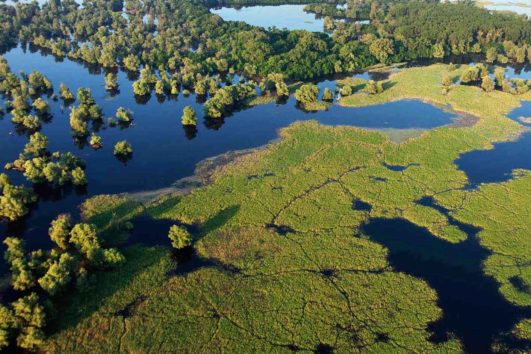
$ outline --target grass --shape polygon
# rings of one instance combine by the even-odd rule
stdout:
[[[531,283],[528,231],[531,227],[528,200],[531,189],[531,173],[522,172],[508,182],[481,186],[478,190],[466,190],[467,176],[453,164],[460,154],[471,150],[490,148],[494,142],[516,138],[524,129],[505,115],[531,95],[515,96],[498,92],[486,93],[474,87],[455,86],[446,97],[441,94],[440,82],[447,69],[443,64],[424,68],[405,69],[389,78],[392,84],[383,94],[368,96],[361,92],[342,99],[342,104],[357,106],[380,103],[405,98],[418,98],[475,115],[480,119],[471,127],[441,127],[397,144],[381,133],[353,128],[321,126],[315,122],[297,123],[281,131],[279,141],[218,168],[211,177],[212,183],[187,195],[167,196],[146,208],[153,218],[165,218],[196,225],[195,248],[206,265],[180,274],[172,273],[167,249],[135,247],[127,251],[127,265],[117,272],[99,274],[93,289],[86,293],[74,294],[61,317],[66,324],[47,343],[44,350],[51,352],[102,352],[115,351],[138,352],[213,352],[281,352],[293,349],[308,351],[331,347],[338,352],[462,352],[459,340],[451,338],[437,343],[430,341],[428,325],[442,316],[436,292],[422,280],[393,270],[389,262],[387,248],[361,236],[361,226],[371,218],[402,218],[426,229],[435,237],[456,244],[465,240],[467,235],[449,220],[446,212],[417,203],[423,197],[432,197],[458,221],[482,228],[478,236],[483,247],[492,252],[484,264],[484,272],[498,280],[503,297],[515,305],[531,305],[531,294],[524,289]],[[515,324],[514,335],[529,339],[529,322]],[[353,208],[355,200],[370,204],[370,211]],[[110,200],[114,206],[106,211],[107,215],[127,204]],[[411,166],[401,171],[393,171],[385,165]],[[99,216],[99,225],[105,227],[108,217]],[[126,219],[136,214],[117,212]]]
[[[301,104],[301,108],[305,110],[306,111],[327,111],[331,104],[326,102],[320,101],[316,101],[314,102]]]

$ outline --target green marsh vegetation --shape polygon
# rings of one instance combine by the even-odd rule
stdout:
[[[0,345],[17,342],[20,347],[50,352],[170,351],[277,351],[460,352],[466,343],[451,335],[433,342],[431,325],[446,316],[438,294],[424,279],[395,271],[391,251],[364,233],[363,225],[376,218],[405,220],[428,231],[430,237],[457,247],[471,237],[451,219],[482,229],[476,236],[488,255],[480,271],[496,280],[504,300],[515,306],[530,306],[529,244],[525,238],[531,220],[526,203],[531,178],[528,172],[518,170],[509,182],[467,190],[467,177],[453,163],[462,152],[492,147],[492,142],[515,139],[523,128],[505,116],[530,95],[526,81],[509,82],[498,72],[494,86],[478,72],[471,80],[476,86],[454,85],[470,68],[438,65],[404,70],[383,83],[345,81],[341,88],[341,105],[362,106],[409,98],[421,99],[473,115],[478,119],[472,126],[439,128],[397,145],[381,133],[341,127],[324,127],[313,122],[296,124],[281,131],[281,141],[220,168],[212,176],[212,184],[186,195],[168,195],[146,206],[119,196],[96,196],[83,204],[81,224],[60,216],[51,227],[50,238],[58,246],[49,251],[25,251],[17,239],[10,239],[7,256],[17,288],[45,295],[39,300],[31,294],[0,308],[4,325],[0,329]],[[382,64],[422,58],[442,58],[451,54],[484,53],[490,62],[530,62],[530,28],[523,18],[489,13],[468,4],[439,4],[428,1],[394,3],[390,1],[350,2],[342,17],[373,20],[367,27],[332,24],[337,28],[331,36],[297,31],[263,30],[240,23],[227,23],[207,11],[218,1],[125,1],[126,20],[120,1],[92,1],[80,8],[72,1],[54,1],[41,8],[35,3],[0,6],[1,46],[9,47],[21,41],[62,56],[115,71],[119,66],[139,75],[132,88],[137,96],[161,95],[194,92],[205,98],[204,115],[218,119],[244,106],[286,97],[292,90],[307,110],[327,109],[329,103],[319,101],[313,84],[289,85],[283,80],[302,80]],[[8,168],[22,172],[31,183],[86,184],[82,161],[70,153],[49,153],[46,137],[37,132],[48,109],[46,100],[33,97],[54,90],[49,81],[37,72],[19,77],[9,71],[4,59],[0,61],[1,91],[8,96],[14,123],[33,134],[22,154]],[[169,247],[125,246],[135,218],[142,215],[198,229],[192,234],[180,227],[164,230],[177,248],[193,244],[196,252],[189,268],[177,269]],[[102,123],[102,113],[89,90],[80,89],[70,117],[73,136],[84,139],[91,134],[91,125]],[[13,186],[5,175],[0,175],[0,218],[14,220],[26,214],[35,197],[28,188]],[[222,87],[220,77],[228,73],[259,80],[269,94],[257,98],[253,81]],[[511,328],[513,338],[529,341],[529,318],[522,318]],[[115,156],[126,161],[133,151],[130,144],[122,140],[115,145]],[[73,93],[64,84],[58,89],[65,104],[75,101]],[[105,77],[106,89],[116,90],[116,76],[110,74]],[[124,108],[115,115],[124,124],[133,118]],[[507,344],[502,337],[492,339],[492,351]],[[418,202],[427,197],[433,198],[438,208]],[[101,140],[92,134],[91,145],[101,145]],[[56,298],[63,290],[71,290],[71,296]],[[503,197],[511,207],[498,206]],[[122,265],[108,272],[108,266]]]
[[[483,276],[495,279],[504,302],[523,310],[531,303],[529,244],[526,235],[531,219],[526,197],[531,190],[531,173],[516,170],[513,178],[504,183],[484,185],[474,190],[467,190],[468,178],[453,162],[464,152],[492,147],[493,142],[518,138],[524,128],[505,116],[522,102],[531,98],[529,93],[517,96],[497,90],[488,93],[476,86],[453,85],[447,94],[441,93],[441,81],[445,74],[457,79],[465,67],[449,71],[445,64],[426,67],[405,69],[390,77],[388,90],[372,96],[362,90],[342,99],[341,104],[366,105],[406,98],[422,99],[477,116],[475,125],[441,127],[396,145],[381,133],[346,127],[326,127],[313,122],[298,123],[280,131],[281,140],[215,170],[211,184],[185,195],[167,195],[143,207],[123,197],[101,196],[87,203],[92,211],[84,215],[101,230],[111,230],[112,219],[122,224],[146,212],[153,218],[197,227],[192,236],[196,253],[189,271],[176,271],[168,247],[131,246],[122,252],[127,262],[114,272],[94,274],[94,285],[76,293],[63,304],[60,326],[41,347],[50,352],[107,351],[144,351],[155,346],[163,351],[188,350],[267,351],[331,349],[338,352],[364,351],[385,352],[462,352],[464,343],[452,336],[436,342],[431,341],[431,325],[446,316],[437,293],[422,279],[394,271],[389,250],[365,234],[363,225],[373,219],[404,220],[423,229],[436,240],[458,247],[472,237],[454,221],[478,228],[477,238],[487,257],[481,269]],[[529,341],[528,318],[523,317],[510,328],[513,340]],[[511,348],[506,335],[502,333],[487,339],[492,351]],[[465,258],[446,260],[464,272],[473,272]],[[435,207],[418,202],[425,197],[433,198]],[[436,261],[445,255],[425,254]]]

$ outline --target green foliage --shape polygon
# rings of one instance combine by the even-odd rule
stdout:
[[[33,183],[47,183],[54,184],[61,186],[67,183],[71,182],[77,185],[84,185],[84,162],[69,152],[65,153],[58,153],[60,152],[51,153],[47,150],[48,140],[42,133],[36,133],[30,136],[30,140],[26,145],[22,154],[20,154],[18,159],[6,166],[6,168],[13,169],[22,172],[27,179]]]
[[[51,262],[46,273],[38,281],[40,287],[52,296],[56,295],[60,291],[71,281],[71,273],[75,260],[71,255],[67,253],[63,253],[59,258],[59,260],[55,260]]]
[[[192,238],[189,232],[182,226],[173,225],[170,229],[168,236],[171,241],[173,247],[179,250],[188,247],[192,245]]]
[[[132,155],[133,151],[131,144],[124,140],[116,143],[114,149],[114,155],[119,156],[128,156]]]
[[[80,105],[88,107],[95,105],[95,101],[92,95],[92,93],[90,89],[86,88],[79,88],[77,92],[77,99]]]
[[[530,227],[525,206],[529,177],[522,177],[520,184],[494,185],[475,191],[463,189],[469,182],[453,161],[463,152],[491,147],[493,142],[514,138],[522,128],[504,116],[530,95],[516,96],[497,91],[486,94],[475,87],[457,86],[446,96],[440,95],[441,79],[448,70],[443,64],[427,67],[404,69],[390,78],[392,85],[378,96],[358,92],[341,100],[343,104],[369,105],[404,98],[425,99],[480,116],[478,123],[467,128],[443,127],[396,145],[381,133],[349,128],[323,126],[313,122],[298,123],[281,131],[281,140],[216,172],[212,184],[183,196],[171,196],[147,209],[151,216],[199,225],[201,236],[194,245],[199,255],[216,266],[199,268],[183,275],[168,277],[171,259],[162,248],[140,247],[127,251],[128,263],[117,271],[98,274],[94,281],[98,285],[72,296],[62,318],[64,325],[45,346],[50,352],[90,350],[145,351],[156,346],[160,351],[203,350],[250,351],[276,351],[279,343],[314,349],[321,343],[332,343],[337,351],[349,352],[356,343],[368,344],[376,352],[394,352],[398,342],[409,351],[428,352],[463,352],[457,338],[435,343],[429,340],[429,325],[442,317],[437,295],[424,281],[393,270],[388,258],[388,250],[363,236],[363,225],[370,217],[403,218],[427,229],[436,237],[457,244],[468,236],[453,225],[448,216],[436,209],[419,205],[418,199],[435,195],[438,204],[450,210],[452,217],[483,228],[479,236],[487,248],[497,249],[490,257],[500,257],[487,269],[503,283],[503,294],[516,303],[524,303],[528,298],[510,287],[509,278],[520,268],[527,274],[528,256],[520,235],[508,236],[507,216],[522,215],[514,226],[523,232]],[[123,196],[103,196],[87,205],[86,216],[106,228],[114,218],[120,222],[139,214],[138,204],[128,204]],[[352,209],[353,199],[371,204],[371,212]],[[514,209],[492,207],[503,195]],[[406,166],[416,163],[402,172],[391,171],[385,164]],[[290,232],[280,236],[271,225],[288,227]],[[126,312],[127,329],[124,333],[122,314]],[[338,329],[337,323],[349,324],[346,330]],[[462,71],[450,73],[454,80]],[[449,259],[450,263],[460,264],[461,260]],[[99,341],[89,340],[96,333]],[[351,331],[357,333],[354,344]],[[505,274],[505,264],[511,265]]]
[[[85,172],[81,167],[77,167],[71,171],[72,180],[72,184],[76,186],[83,186],[87,184],[87,180]]]
[[[141,80],[140,80],[133,82],[133,91],[135,95],[140,96],[145,96],[151,93],[151,87],[145,82]]]
[[[28,205],[35,202],[38,199],[31,189],[21,186],[16,186],[11,184],[6,174],[0,174],[0,220],[5,219],[10,221],[14,221],[24,216],[29,212]]]
[[[60,249],[65,250],[69,247],[70,231],[72,227],[72,220],[70,214],[62,214],[52,221],[51,226],[49,230],[49,237]]]
[[[105,77],[105,86],[106,90],[111,91],[115,91],[117,90],[119,86],[117,76],[115,73],[111,72],[109,73],[107,73]]]
[[[373,80],[371,80],[367,82],[366,87],[367,92],[371,95],[373,95],[381,93],[384,91],[383,83],[380,81],[376,82]]]
[[[186,106],[183,110],[183,114],[181,118],[181,123],[184,125],[191,125],[195,126],[197,123],[197,119],[196,114],[192,106]]]
[[[322,96],[323,101],[328,101],[330,102],[334,100],[334,95],[332,91],[327,87],[326,89],[325,87],[323,94],[323,98]]]
[[[48,78],[47,78],[41,73],[37,71],[34,71],[28,75],[28,81],[29,83],[36,92],[44,92],[53,90],[53,86]]]
[[[318,98],[319,88],[314,84],[304,84],[295,92],[294,96],[299,103],[303,104],[307,104],[311,103],[316,102]]]
[[[50,111],[50,107],[48,103],[46,101],[39,97],[33,102],[33,106],[39,114],[48,114]]]
[[[205,103],[203,107],[205,115],[212,118],[219,118],[229,113],[233,110],[246,103],[246,101],[256,96],[256,92],[253,85],[249,84],[238,84],[236,85],[226,86],[221,88],[209,99]]]
[[[388,59],[390,55],[394,54],[394,48],[393,43],[390,39],[384,38],[380,38],[382,39],[377,39],[372,42],[369,47],[371,54],[373,54],[380,63],[387,63]]]
[[[96,228],[92,225],[82,223],[80,224],[76,224],[72,229],[70,233],[70,238],[69,242],[77,248],[81,254],[83,254],[88,260],[94,261],[98,255],[98,252],[100,248],[100,244],[96,232]]]
[[[122,107],[119,107],[117,110],[116,114],[116,118],[123,123],[131,123],[133,119],[133,115],[131,111],[129,111]]]
[[[484,76],[482,79],[481,87],[487,92],[490,92],[494,90],[495,86],[494,81],[488,76]]]
[[[102,138],[94,133],[92,133],[90,138],[89,143],[94,149],[98,149],[102,147],[103,146],[102,139]]]
[[[73,94],[70,90],[65,84],[61,83],[60,86],[60,96],[63,101],[72,102],[76,99],[75,98]]]
[[[352,87],[348,85],[346,85],[342,87],[340,91],[341,96],[350,96],[352,93]]]
[[[45,324],[45,317],[44,308],[39,304],[38,297],[35,293],[31,293],[30,295],[20,298],[12,304],[13,311],[15,319],[15,327],[19,333],[17,337],[17,344],[20,348],[32,350],[43,344],[45,336],[42,330]]]
[[[448,74],[444,76],[442,81],[442,85],[445,87],[450,87],[453,83],[453,81],[449,75]]]

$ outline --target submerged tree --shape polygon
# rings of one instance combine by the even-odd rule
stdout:
[[[0,220],[5,219],[11,221],[15,221],[28,213],[28,205],[35,202],[38,199],[31,189],[21,186],[16,186],[11,184],[7,174],[0,174]]]
[[[105,87],[107,91],[115,91],[119,88],[117,76],[115,73],[111,72],[105,75]]]
[[[191,125],[195,126],[197,123],[196,113],[192,106],[186,106],[183,110],[183,114],[181,118],[181,121],[182,125]]]
[[[116,156],[123,157],[127,157],[131,155],[132,155],[133,151],[131,144],[124,140],[116,143],[114,149],[114,155]]]
[[[63,101],[72,102],[76,99],[75,98],[73,94],[70,90],[65,84],[61,83],[60,86],[60,96]]]

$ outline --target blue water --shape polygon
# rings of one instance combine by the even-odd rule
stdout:
[[[278,5],[276,6],[253,6],[237,8],[233,7],[224,7],[216,9],[211,9],[211,12],[218,15],[226,21],[242,21],[254,26],[258,26],[264,28],[268,28],[275,27],[279,29],[298,30],[304,30],[312,32],[323,32],[323,18],[316,18],[315,14],[308,13],[304,12],[305,5]]]
[[[103,138],[103,148],[96,151],[87,146],[78,146],[73,142],[69,125],[69,109],[61,106],[62,102],[48,99],[52,109],[53,118],[51,122],[43,125],[42,131],[49,139],[51,151],[72,151],[86,161],[87,167],[88,187],[86,191],[62,190],[58,193],[42,192],[38,206],[26,220],[16,225],[10,225],[7,234],[25,235],[37,245],[47,240],[46,231],[51,220],[61,213],[68,212],[76,215],[78,205],[86,198],[98,194],[142,191],[167,187],[180,178],[191,175],[196,164],[203,159],[230,151],[258,147],[276,138],[279,129],[301,120],[315,120],[328,125],[347,125],[375,129],[428,129],[452,123],[452,114],[420,101],[408,100],[360,108],[346,108],[335,105],[325,112],[305,112],[297,108],[295,100],[290,98],[285,104],[267,104],[240,111],[227,118],[219,120],[206,120],[202,118],[202,108],[194,96],[159,100],[154,94],[147,103],[140,103],[135,100],[132,90],[132,84],[125,73],[119,71],[120,94],[112,97],[104,89],[104,73],[96,71],[89,72],[82,64],[68,60],[58,61],[53,57],[16,48],[5,55],[13,72],[39,70],[51,80],[57,93],[61,81],[75,93],[79,87],[90,87],[98,104],[102,107],[105,117],[113,117],[118,107],[123,106],[134,111],[134,125],[122,131],[119,127],[103,129],[97,133]],[[0,166],[17,158],[27,141],[27,137],[16,133],[8,115],[0,123]],[[195,137],[187,135],[180,122],[182,111],[187,104],[193,106],[198,113],[199,120]],[[115,142],[125,139],[132,144],[134,151],[132,159],[125,164],[117,160],[112,153]],[[20,183],[26,182],[21,174],[12,172],[13,182]],[[334,89],[335,81],[328,80],[319,83],[320,88],[328,87]],[[6,234],[6,223],[0,225],[0,233]]]
[[[466,173],[469,180],[469,188],[474,188],[483,183],[497,183],[510,180],[514,169],[526,169],[531,170],[531,132],[526,132],[520,138],[515,141],[505,142],[494,144],[494,148],[489,150],[479,150],[468,152],[462,155],[456,161],[457,166]],[[509,118],[518,121],[518,117],[531,117],[531,101],[525,101],[521,107],[515,109],[509,114]],[[522,125],[531,127],[531,124],[520,122]]]

